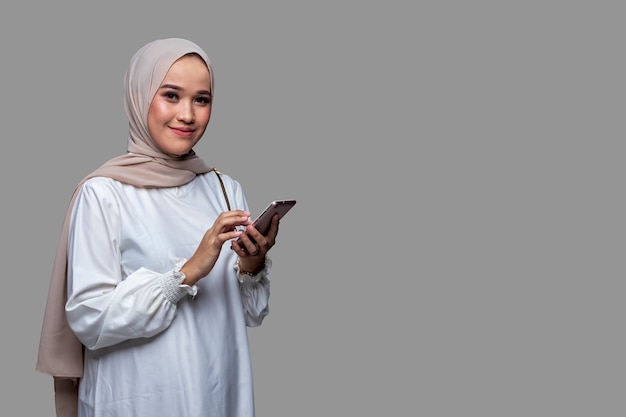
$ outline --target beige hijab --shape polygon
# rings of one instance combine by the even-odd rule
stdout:
[[[151,139],[147,126],[147,117],[150,103],[171,65],[179,58],[189,53],[198,54],[206,63],[211,76],[211,93],[213,89],[213,71],[207,55],[199,46],[185,39],[171,38],[151,42],[141,48],[132,58],[124,80],[125,96],[124,105],[129,122],[128,153],[111,159],[81,180],[71,198],[65,217],[54,263],[42,328],[36,370],[54,376],[55,402],[58,417],[73,417],[77,415],[78,380],[83,376],[83,347],[69,327],[65,313],[65,304],[67,300],[67,248],[70,215],[77,191],[87,179],[98,176],[109,177],[138,187],[147,188],[180,186],[193,180],[195,176],[212,170],[191,150],[187,155],[179,156],[164,154]]]

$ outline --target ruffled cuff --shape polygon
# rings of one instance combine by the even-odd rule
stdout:
[[[182,283],[184,281],[185,277],[184,273],[180,271],[180,269],[186,260],[182,259],[177,259],[176,266],[175,268],[159,276],[158,280],[160,285],[167,300],[174,304],[178,303],[184,296],[191,295],[193,298],[197,293],[197,285],[190,286]]]
[[[272,265],[272,262],[270,258],[266,256],[265,261],[263,268],[253,275],[249,273],[242,273],[239,267],[238,261],[233,267],[236,272],[237,276],[240,286],[244,287],[249,286],[255,286],[262,280],[268,276]]]

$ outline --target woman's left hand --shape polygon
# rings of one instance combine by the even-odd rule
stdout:
[[[254,226],[250,225],[246,226],[246,232],[240,236],[242,246],[234,238],[231,242],[231,247],[239,257],[239,265],[242,271],[249,272],[255,272],[261,270],[265,263],[265,257],[267,253],[275,244],[279,226],[279,219],[276,213],[272,219],[270,228],[268,232],[265,236],[258,231]]]

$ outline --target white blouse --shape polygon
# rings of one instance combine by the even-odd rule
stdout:
[[[193,253],[205,233],[220,213],[227,210],[221,187],[215,173],[210,171],[182,187],[143,189],[100,177],[88,180],[79,191],[72,212],[68,252],[68,300],[66,308],[69,325],[85,347],[85,371],[79,387],[79,417],[207,417],[254,417],[252,373],[246,326],[259,326],[269,311],[268,302],[270,290],[269,270],[272,262],[267,258],[265,269],[252,279],[242,279],[235,268],[237,257],[226,241],[214,269],[193,287],[180,284],[182,278],[178,270]],[[222,175],[232,208],[248,209],[240,184],[228,176]]]

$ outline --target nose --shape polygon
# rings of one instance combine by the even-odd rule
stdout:
[[[192,104],[185,102],[181,102],[177,116],[178,120],[188,124],[195,122],[195,116]]]

